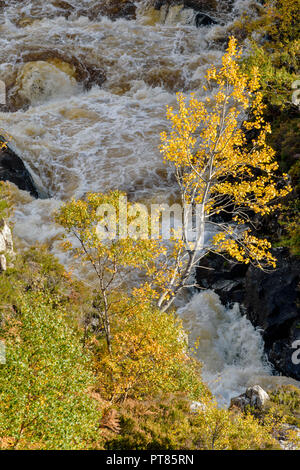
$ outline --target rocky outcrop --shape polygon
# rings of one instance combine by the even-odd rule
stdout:
[[[283,450],[299,450],[299,449],[298,445],[294,442],[295,440],[300,441],[300,430],[297,426],[287,424],[283,424],[277,436],[276,437],[279,442],[280,445]]]
[[[136,19],[136,5],[134,1],[128,0],[107,0],[104,2],[99,2],[99,4],[90,8],[88,12],[84,11],[82,12],[92,19],[99,17],[103,15],[108,16],[110,19],[115,20],[121,18],[129,20]]]
[[[208,15],[203,13],[199,13],[196,15],[195,22],[197,27],[207,26],[215,24],[219,23],[218,22]]]
[[[5,147],[0,150],[0,181],[8,181],[14,183],[19,189],[24,190],[29,192],[33,197],[38,198],[38,192],[32,177],[29,172],[26,168],[22,160],[9,146]],[[0,135],[0,143],[3,143],[5,140]]]
[[[251,411],[257,418],[263,417],[265,412],[269,410],[275,410],[275,414],[277,404],[273,402],[274,398],[273,394],[269,395],[259,384],[251,387],[247,388],[246,392],[238,396],[231,399],[229,410],[233,412],[237,410],[242,413]],[[300,429],[296,426],[283,422],[273,427],[272,433],[273,437],[277,440],[280,446],[284,450],[298,450],[300,441]],[[280,414],[280,407],[278,410]],[[291,416],[287,414],[286,417]]]
[[[255,326],[262,328],[265,345],[269,360],[275,365],[276,369],[285,375],[300,380],[300,364],[294,363],[293,356],[295,350],[293,346],[295,342],[300,340],[299,281],[300,283],[300,259],[296,257],[292,257],[287,249],[275,249],[274,253],[277,259],[277,269],[269,273],[250,267],[246,273],[245,282],[245,293],[244,304],[246,308],[247,316]]]
[[[189,9],[193,10],[196,14],[194,18],[195,24],[198,27],[207,26],[218,23],[214,17],[215,15],[216,17],[217,3],[215,0],[165,0],[155,0],[154,2],[150,2],[149,5],[152,5],[156,10],[160,10],[162,8],[166,8],[166,16],[169,10],[174,6],[178,5],[183,9]]]
[[[259,385],[252,386],[254,387],[247,388],[246,392],[236,397],[232,398],[230,404],[230,408],[236,407],[243,411],[248,407],[254,408],[260,410],[262,410],[265,405],[270,398],[267,392],[262,389]]]
[[[8,225],[4,219],[0,219],[0,272],[6,271],[7,267],[7,255],[13,256],[14,255],[13,244],[12,234],[10,229]]]
[[[153,0],[148,3],[153,4],[153,5],[156,9],[160,9],[162,6],[167,5],[171,6],[179,4],[184,4],[182,5],[186,8],[191,8],[198,12],[212,12],[216,11],[217,7],[217,0]]]
[[[223,304],[225,304],[237,302],[242,303],[245,297],[245,278],[248,267],[245,265],[239,264],[233,261],[226,260],[221,256],[214,254],[208,254],[201,262],[202,267],[197,269],[196,276],[197,283],[200,287],[208,289],[213,289],[220,297]]]
[[[266,351],[269,360],[281,374],[300,380],[300,365],[295,362],[295,343],[300,340],[299,286],[300,278],[300,259],[290,255],[288,250],[283,248],[273,249],[273,253],[277,259],[277,268],[270,272],[265,272],[250,266],[241,265],[217,255],[208,255],[202,264],[206,269],[199,267],[196,274],[197,282],[200,287],[215,290],[224,304],[238,302],[243,306],[247,316],[255,327],[259,327],[262,331]]]

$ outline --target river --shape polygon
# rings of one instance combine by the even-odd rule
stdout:
[[[257,2],[246,0],[235,0],[233,8],[226,8],[227,2],[219,2],[214,17],[219,24],[196,28],[196,12],[178,5],[159,11],[147,7],[148,2],[139,2],[135,20],[120,19],[113,21],[97,12],[98,0],[71,0],[67,2],[34,0],[11,1],[2,10],[0,21],[0,78],[6,83],[8,92],[8,111],[0,113],[0,128],[12,135],[12,146],[23,159],[33,176],[43,198],[35,200],[24,192],[16,191],[17,205],[14,217],[16,235],[26,244],[37,242],[45,243],[64,261],[58,246],[59,229],[53,224],[51,213],[63,201],[84,195],[88,191],[104,191],[114,188],[123,189],[132,199],[144,202],[169,202],[176,199],[176,189],[171,172],[163,163],[158,149],[160,132],[167,129],[166,105],[175,104],[177,91],[201,93],[200,86],[207,67],[219,62],[223,52],[222,48],[233,21]],[[232,395],[242,392],[252,375],[267,375],[271,372],[263,357],[263,345],[260,335],[241,314],[238,304],[229,309],[222,306],[215,292],[207,291],[195,295],[180,311],[190,335],[190,340],[200,339],[198,357],[204,364],[203,375],[221,403],[227,403]]]

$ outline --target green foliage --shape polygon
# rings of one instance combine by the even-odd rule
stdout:
[[[289,424],[294,425],[300,428],[300,389],[290,385],[286,386],[283,386],[273,391],[270,395],[270,401],[267,407],[274,407],[277,411],[282,413],[285,417],[285,421]]]
[[[300,4],[299,0],[278,0],[274,1],[267,1],[265,6],[261,10],[260,15],[254,20],[245,14],[236,24],[233,29],[236,32],[242,30],[245,36],[251,38],[251,54],[243,61],[250,74],[252,65],[257,65],[260,71],[262,88],[265,100],[268,105],[278,106],[281,110],[290,106],[292,93],[292,83],[296,80],[299,73],[300,56],[299,49],[300,44],[299,35],[299,14]],[[255,33],[255,41],[253,38]]]
[[[78,333],[67,324],[64,309],[52,308],[53,294],[28,292],[19,299],[18,308],[2,306],[2,316],[0,336],[6,343],[6,364],[0,365],[0,441],[3,448],[22,448],[35,447],[49,449],[69,449],[86,448],[96,432],[100,416],[95,404],[88,394],[88,389],[93,385],[93,378],[89,365],[89,360],[82,347]]]
[[[0,366],[0,448],[14,448],[71,449],[90,447],[99,423],[100,414],[88,392],[94,381],[90,358],[82,347],[82,333],[76,326],[76,318],[82,311],[87,297],[81,284],[72,280],[55,258],[43,247],[34,247],[17,255],[11,267],[0,275],[0,339],[6,343],[7,363]]]
[[[249,72],[254,65],[259,65],[259,69],[261,76],[261,85],[264,96],[264,100],[270,105],[282,108],[286,106],[290,106],[292,98],[292,85],[297,79],[297,61],[299,61],[299,42],[290,44],[283,49],[277,49],[271,53],[264,47],[259,45],[252,41],[252,54],[244,60],[244,66]]]
[[[189,403],[184,395],[177,394],[161,396],[160,394],[155,400],[146,400],[143,402],[129,400],[121,406],[119,410],[120,416],[120,430],[119,435],[108,433],[106,437],[105,449],[109,450],[159,450],[164,449],[168,450],[189,449],[193,448],[193,441],[197,433],[197,429],[193,421],[194,416],[191,412]]]
[[[12,197],[10,189],[10,185],[2,181],[0,181],[0,219],[8,217],[8,216],[12,209]],[[1,148],[1,140],[0,142],[0,150]]]
[[[160,396],[155,400],[140,403],[129,400],[120,407],[120,428],[119,435],[107,433],[106,438],[105,448],[109,450],[140,450],[144,449],[151,450],[167,449],[234,450],[276,449],[279,447],[272,435],[270,426],[260,424],[257,419],[253,416],[218,408],[209,396],[203,396],[198,411],[191,411],[190,404],[183,394]]]
[[[285,233],[281,237],[280,241],[278,245],[288,247],[293,255],[300,256],[300,201],[298,197],[285,206],[279,217],[279,223],[284,229]]]
[[[131,298],[124,297],[123,303],[119,302],[111,323],[112,341],[112,347],[111,354],[107,354],[107,349],[100,344],[95,348],[95,341],[93,341],[100,394],[111,401],[122,401],[127,398],[142,399],[152,397],[159,393],[164,392],[168,393],[180,391],[185,392],[186,397],[198,399],[207,391],[200,378],[200,364],[193,361],[188,355],[187,350],[186,337],[181,324],[174,314],[162,312],[152,306],[150,302],[135,295]]]
[[[300,129],[300,114],[297,112],[276,112],[272,107],[268,110],[270,119],[272,120],[272,133],[269,137],[269,141],[271,146],[277,150],[277,157],[282,171],[289,172],[294,185],[300,184],[299,178],[300,174],[299,167],[300,143],[299,137]]]
[[[300,142],[299,138],[300,126],[299,111],[290,112],[284,111],[275,113],[272,124],[272,135],[269,137],[270,145],[277,150],[277,158],[282,171],[288,172],[293,187],[293,191],[283,205],[278,217],[278,221],[281,228],[282,233],[279,240],[276,244],[280,246],[284,246],[288,247],[293,255],[300,256],[300,201],[299,197],[300,191]],[[271,116],[272,108],[269,108],[269,113]]]
[[[29,292],[44,292],[52,296],[48,300],[52,300],[51,305],[53,309],[63,306],[68,313],[68,317],[73,321],[77,317],[83,314],[90,295],[89,290],[81,283],[74,279],[72,279],[54,256],[50,254],[46,247],[40,245],[25,250],[21,253],[18,253],[11,266],[3,273],[1,273],[0,292],[0,305],[5,304],[18,306],[20,295]]]
[[[250,53],[243,61],[244,68],[251,74],[251,66],[258,65],[261,78],[261,85],[264,101],[267,105],[265,113],[266,117],[271,123],[272,133],[268,138],[268,142],[276,152],[276,157],[282,171],[289,173],[295,191],[287,198],[279,215],[278,220],[280,226],[278,232],[282,232],[279,241],[275,239],[277,245],[288,247],[293,255],[299,255],[300,251],[299,216],[299,156],[300,152],[299,141],[299,110],[292,104],[293,84],[299,77],[300,55],[300,29],[299,22],[300,0],[267,0],[261,8],[258,16],[254,20],[245,14],[241,19],[236,22],[233,28],[234,32],[242,32],[242,37],[250,39],[251,47]],[[272,233],[271,238],[275,238]]]
[[[196,417],[196,423],[198,430],[198,448],[205,450],[258,450],[256,449],[266,450],[279,448],[273,436],[273,421],[261,424],[254,416],[249,413],[242,413],[236,410],[228,410],[219,408],[213,400],[208,400],[199,410]]]

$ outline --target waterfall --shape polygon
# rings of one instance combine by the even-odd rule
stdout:
[[[221,405],[228,405],[232,397],[244,392],[248,384],[254,376],[265,376],[271,374],[271,368],[265,359],[263,341],[259,331],[254,328],[249,320],[241,314],[239,305],[235,304],[231,307],[226,308],[221,302],[217,294],[210,289],[196,294],[185,306],[180,308],[178,312],[189,335],[189,346],[195,349],[195,355],[203,364],[202,376]]]
[[[73,197],[81,197],[88,191],[102,192],[116,188],[126,191],[130,198],[144,202],[167,203],[176,197],[176,189],[171,172],[163,163],[158,149],[160,132],[167,129],[166,106],[176,104],[176,92],[201,94],[204,75],[209,65],[219,63],[230,27],[234,19],[256,2],[252,0],[235,0],[233,9],[226,8],[227,1],[219,2],[214,17],[220,24],[196,28],[194,11],[178,5],[160,11],[149,8],[149,2],[137,2],[139,6],[135,20],[119,19],[113,21],[101,13],[102,2],[94,0],[73,0],[69,2],[34,0],[12,1],[0,11],[0,78],[7,86],[8,112],[0,112],[0,128],[13,137],[12,147],[24,160],[41,190],[48,198],[35,200],[26,193],[16,190],[15,231],[24,244],[45,243],[66,263],[57,241],[59,230],[53,222],[51,214],[62,202]],[[180,311],[192,343],[199,337],[198,357],[204,364],[204,377],[221,402],[228,402],[229,397],[241,391],[252,374],[266,375],[270,371],[263,359],[263,347],[260,335],[240,313],[238,306],[226,309],[213,292],[207,291],[195,295]]]

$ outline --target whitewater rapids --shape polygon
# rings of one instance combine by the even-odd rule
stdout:
[[[147,203],[173,202],[177,196],[172,173],[163,163],[158,149],[160,132],[167,129],[166,105],[175,105],[177,91],[200,93],[203,78],[208,67],[219,62],[223,52],[222,48],[232,22],[243,12],[256,6],[256,1],[235,0],[232,10],[225,8],[226,2],[220,2],[214,18],[220,23],[209,27],[195,28],[195,11],[177,6],[158,12],[139,1],[136,20],[111,20],[105,16],[93,15],[93,7],[100,3],[93,0],[72,0],[65,2],[35,0],[10,0],[0,14],[0,77],[8,86],[8,109],[0,114],[0,128],[12,136],[12,146],[23,159],[33,176],[43,198],[36,200],[24,192],[16,191],[17,206],[14,217],[14,231],[24,244],[44,243],[66,263],[57,241],[60,230],[53,222],[51,214],[62,202],[74,197],[81,197],[88,191],[104,192],[116,188],[126,191],[130,198]],[[267,375],[272,372],[264,360],[262,337],[241,314],[238,305],[228,308],[222,306],[215,292],[207,291],[195,295],[179,312],[189,333],[191,344],[199,339],[198,357],[204,364],[203,374],[205,379],[221,403],[228,403],[230,397],[243,391],[250,378],[255,375]],[[60,2],[70,6],[70,15],[61,15]]]

